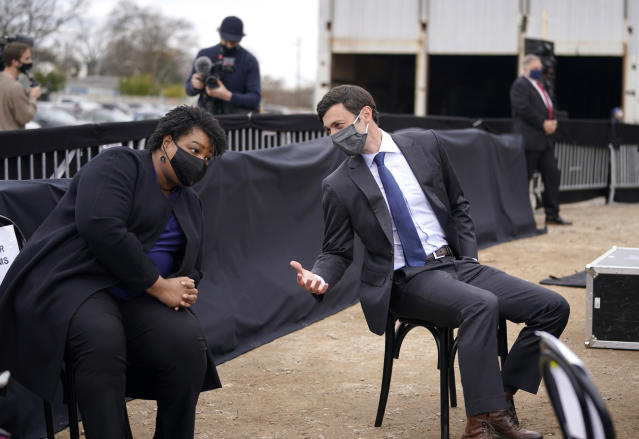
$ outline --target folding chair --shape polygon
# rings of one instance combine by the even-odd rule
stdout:
[[[542,331],[537,331],[536,335],[540,336],[540,370],[563,435],[564,439],[615,439],[615,434],[613,425],[610,415],[589,374],[583,363],[568,347],[552,335]]]
[[[429,330],[435,339],[438,352],[437,368],[440,372],[440,397],[441,439],[449,439],[449,393],[450,395],[450,407],[457,407],[454,367],[454,361],[457,349],[457,341],[453,335],[454,328],[439,326],[425,320],[399,318],[389,313],[385,334],[385,350],[382,382],[378,407],[375,423],[375,427],[381,427],[389,393],[394,358],[398,359],[402,342],[409,331],[416,327],[423,327]],[[498,343],[498,351],[502,366],[508,353],[507,343],[506,320],[501,317],[497,331]]]

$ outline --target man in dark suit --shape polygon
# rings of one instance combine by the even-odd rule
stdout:
[[[557,128],[557,122],[554,118],[554,110],[551,96],[542,84],[542,62],[538,56],[530,54],[524,57],[523,66],[524,75],[517,78],[513,83],[510,90],[511,109],[513,122],[513,132],[522,134],[524,141],[529,181],[537,168],[540,172],[544,186],[542,202],[545,211],[547,224],[568,225],[572,223],[564,219],[559,215],[559,195],[560,173],[554,151],[554,144],[552,136]]]
[[[334,145],[351,156],[323,181],[323,201],[325,228],[323,248],[311,271],[304,269],[298,261],[291,261],[291,266],[296,269],[298,283],[319,298],[342,277],[352,260],[354,231],[360,237],[365,249],[360,288],[360,300],[370,331],[380,335],[384,332],[389,310],[399,317],[424,319],[442,325],[458,327],[459,362],[468,422],[462,438],[493,438],[493,429],[508,438],[541,438],[540,434],[520,428],[511,397],[519,388],[535,394],[540,382],[538,367],[539,348],[535,330],[545,330],[559,337],[567,322],[570,307],[561,296],[547,289],[510,276],[496,269],[482,265],[477,260],[477,246],[469,208],[443,147],[434,132],[429,132],[426,141],[418,143],[404,135],[390,135],[378,128],[378,113],[372,96],[359,86],[344,85],[331,89],[317,105],[319,117],[330,132]],[[497,358],[496,329],[500,314],[514,322],[526,324],[512,348],[501,374]]]

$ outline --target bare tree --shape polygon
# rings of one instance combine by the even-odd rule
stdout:
[[[143,8],[128,0],[124,0],[119,2],[110,14],[106,27],[108,43],[100,64],[100,73],[124,76],[143,74],[151,74],[155,84],[180,81],[184,80],[190,68],[190,60],[187,53],[195,44],[192,31],[193,27],[187,20],[169,18],[159,13]]]
[[[78,29],[75,34],[74,42],[75,54],[78,59],[87,68],[87,75],[91,76],[97,74],[100,61],[106,47],[106,43],[105,30],[97,26],[92,22],[86,19],[81,18],[78,23]]]
[[[0,35],[13,35],[17,33],[26,34],[34,38],[36,42],[58,31],[62,26],[75,19],[85,12],[89,4],[89,0],[69,0],[62,2],[54,0],[0,0]]]
[[[286,87],[283,80],[266,75],[261,78],[262,98],[262,105],[266,107],[270,105],[283,106],[291,109],[302,110],[300,109],[313,110],[314,108],[313,96],[314,88],[311,84],[301,87],[297,87],[292,89]]]

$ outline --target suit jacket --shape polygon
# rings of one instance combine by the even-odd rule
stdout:
[[[185,251],[176,260],[177,271],[170,276],[189,276],[197,282],[201,279],[200,267],[203,229],[203,218],[200,200],[191,188],[183,188],[178,197],[169,201],[160,191],[149,151],[136,151],[126,148],[112,148],[102,153],[83,167],[73,179],[68,190],[55,208],[34,233],[11,266],[0,286],[0,370],[9,369],[16,380],[35,393],[49,400],[54,396],[63,359],[69,322],[78,306],[94,292],[119,284],[133,291],[143,291],[156,281],[159,274],[156,265],[146,254],[161,235],[172,209],[186,237]],[[221,386],[210,352],[205,387],[212,388]]]
[[[362,156],[358,155],[347,159],[323,181],[323,205],[325,226],[323,248],[311,270],[324,278],[329,285],[334,285],[343,275],[353,258],[353,237],[356,232],[365,248],[360,287],[360,300],[370,331],[383,335],[387,319],[394,271],[394,256],[391,214],[380,190]],[[469,215],[469,203],[465,198],[445,151],[434,131],[429,131],[419,144],[407,135],[391,135],[409,164],[445,233],[448,243],[456,256],[478,257],[473,223]]]
[[[537,90],[525,76],[520,76],[513,83],[510,90],[510,94],[512,121],[512,132],[522,134],[526,151],[540,151],[553,145],[551,135],[546,135],[543,126],[543,121],[549,119],[549,112],[542,98]]]

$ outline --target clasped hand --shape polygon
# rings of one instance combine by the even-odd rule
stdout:
[[[545,120],[543,123],[543,128],[546,134],[548,135],[552,134],[556,131],[557,127],[557,120]]]
[[[198,290],[196,289],[194,280],[188,277],[178,277],[165,279],[159,276],[155,283],[146,290],[163,303],[177,311],[181,308],[187,308],[194,304],[197,300]]]

